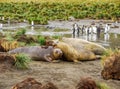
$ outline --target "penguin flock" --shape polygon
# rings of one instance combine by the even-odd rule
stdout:
[[[103,24],[95,25],[86,25],[88,26],[82,25],[80,28],[79,25],[76,23],[74,23],[72,27],[73,35],[74,38],[76,35],[79,37],[79,35],[85,35],[83,34],[87,35],[91,34],[95,34],[99,37],[102,31],[104,34],[108,34],[110,30],[110,26],[111,25],[107,24],[104,26],[101,25]]]

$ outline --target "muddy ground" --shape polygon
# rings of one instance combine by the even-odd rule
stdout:
[[[30,69],[26,70],[15,70],[17,69],[6,70],[6,72],[1,72],[0,75],[0,89],[11,89],[12,86],[17,83],[20,82],[29,77],[35,78],[37,81],[42,82],[50,81],[54,83],[60,89],[75,89],[75,87],[79,81],[80,79],[80,77],[85,77],[89,76],[96,80],[97,81],[103,82],[108,84],[111,88],[112,89],[120,89],[120,81],[116,80],[106,80],[102,79],[101,74],[102,67],[100,59],[95,61],[89,61],[83,62],[80,64],[78,64],[70,62],[51,63],[45,62],[31,62],[30,67]],[[53,21],[52,23],[48,23],[50,24],[46,27],[51,28],[60,27],[60,28],[64,27],[65,28],[70,29],[73,23],[74,23],[73,21],[69,22],[61,22]],[[88,20],[83,21],[81,20],[80,22],[74,21],[80,25],[82,25],[86,23],[88,26],[92,21],[93,20],[88,21]],[[112,29],[111,32],[115,33],[120,33],[120,32],[118,27],[117,29]],[[120,24],[119,22],[118,26]],[[98,22],[97,20],[96,23]],[[115,30],[115,32],[113,31]]]
[[[48,81],[50,81],[54,83],[60,89],[75,89],[75,87],[79,81],[80,79],[80,77],[90,76],[91,77],[97,81],[104,82],[108,84],[111,88],[112,89],[120,89],[120,81],[116,80],[106,80],[102,79],[101,74],[102,67],[101,65],[101,61],[99,60],[95,60],[97,61],[89,61],[83,62],[79,64],[71,62],[65,62],[55,63],[41,62],[31,62],[30,67],[30,69],[26,70],[20,70],[12,69],[8,71],[4,72],[3,71],[0,75],[0,89],[11,89],[12,86],[17,83],[20,82],[29,77],[35,78],[38,81],[44,83]]]

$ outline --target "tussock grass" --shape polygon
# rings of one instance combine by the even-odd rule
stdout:
[[[18,69],[27,69],[29,66],[28,65],[31,60],[28,56],[22,53],[20,54],[16,54],[15,57],[16,58],[15,65]]]
[[[104,65],[104,61],[109,57],[113,55],[115,55],[119,53],[120,51],[119,49],[114,49],[114,50],[110,48],[111,49],[107,49],[103,54],[101,62],[103,66]]]
[[[14,39],[11,35],[13,34],[7,34],[5,38],[6,40],[10,41],[14,41]]]
[[[38,2],[43,3],[47,2],[52,3],[84,3],[82,2],[86,3],[87,1],[87,3],[100,2],[105,2],[112,3],[110,2],[114,3],[112,2],[116,3],[120,1],[118,0],[0,0],[0,2],[32,2],[30,1],[34,2]]]
[[[42,25],[48,24],[48,21],[51,20],[69,20],[69,17],[73,17],[76,19],[83,19],[87,18],[92,19],[100,19],[111,20],[115,21],[120,19],[120,4],[119,0],[32,0],[32,3],[31,0],[1,0],[0,2],[4,2],[0,4],[1,9],[0,12],[1,17],[4,17],[6,21],[0,20],[0,22],[7,22],[8,18],[9,18],[14,21],[14,20],[20,22],[24,21],[24,19],[31,23],[31,21],[34,21],[35,24],[44,24]]]
[[[53,39],[57,39],[61,40],[62,39],[62,35],[56,34],[52,36]]]
[[[26,29],[22,28],[23,29],[19,29],[16,33],[16,37],[17,36],[25,35],[26,31]]]
[[[45,37],[41,36],[39,37],[38,38],[38,43],[41,45],[45,45],[45,40],[46,42]]]
[[[116,48],[117,49],[110,49],[112,48],[108,49],[103,53],[103,56],[108,57],[112,55],[116,54],[120,52],[120,50]]]
[[[115,52],[111,49],[112,48],[108,49],[105,51],[104,51],[103,55],[105,56],[109,56],[113,54]]]

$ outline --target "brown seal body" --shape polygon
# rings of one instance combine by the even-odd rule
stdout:
[[[96,55],[92,52],[83,48],[82,49],[78,43],[77,47],[76,45],[72,45],[64,42],[58,41],[48,41],[46,45],[48,45],[59,48],[63,51],[64,56],[63,57],[68,61],[72,61],[76,62],[81,61],[86,61],[95,60],[96,59]]]
[[[78,62],[79,57],[79,53],[71,46],[66,43],[62,42],[58,42],[56,46],[54,47],[61,49],[63,53],[63,58],[64,56],[65,60],[69,61]]]
[[[73,38],[63,38],[62,41],[73,46],[77,51],[78,48],[80,52],[82,48],[82,50],[87,50],[92,52],[96,55],[102,55],[105,51],[106,49],[102,46],[98,44],[91,42],[81,39]]]
[[[20,47],[12,50],[7,53],[13,54],[22,53],[28,54],[27,55],[32,59],[38,61],[47,61],[51,62],[53,60],[59,59],[62,55],[62,51],[58,48],[54,48],[51,46],[46,47],[36,46],[27,46],[29,47],[25,46],[27,47]]]

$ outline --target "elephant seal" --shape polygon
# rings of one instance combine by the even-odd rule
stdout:
[[[81,50],[79,49],[91,51],[92,52],[96,55],[102,55],[106,50],[104,47],[98,44],[91,42],[81,39],[73,38],[62,38],[62,41],[66,43],[72,45],[77,51],[78,49]]]
[[[57,42],[56,46],[53,47],[58,48],[62,50],[63,54],[63,59],[67,61],[79,62],[78,58],[79,60],[79,54],[72,46],[67,44],[68,43],[61,42]]]
[[[75,47],[70,44],[68,44],[60,41],[55,44],[57,45],[53,47],[55,47],[61,49],[63,53],[63,58],[65,58],[65,60],[70,61],[76,62],[83,61],[88,61],[97,59],[96,55],[92,52],[88,50],[77,47]]]
[[[63,52],[62,53],[61,49],[52,47],[52,46],[45,47],[37,46],[24,46],[26,47],[21,47],[8,51],[9,54],[11,54],[23,53],[27,54],[32,60],[39,61],[46,61],[51,62],[58,59],[62,56]]]
[[[49,46],[51,46],[56,47],[61,49],[63,53],[63,58],[64,58],[68,61],[72,61],[76,62],[81,61],[88,61],[98,59],[98,58],[92,51],[82,48],[80,48],[82,47],[78,45],[80,44],[76,45],[78,46],[69,44],[68,43],[57,40],[50,40],[52,41],[47,41],[46,45]]]

